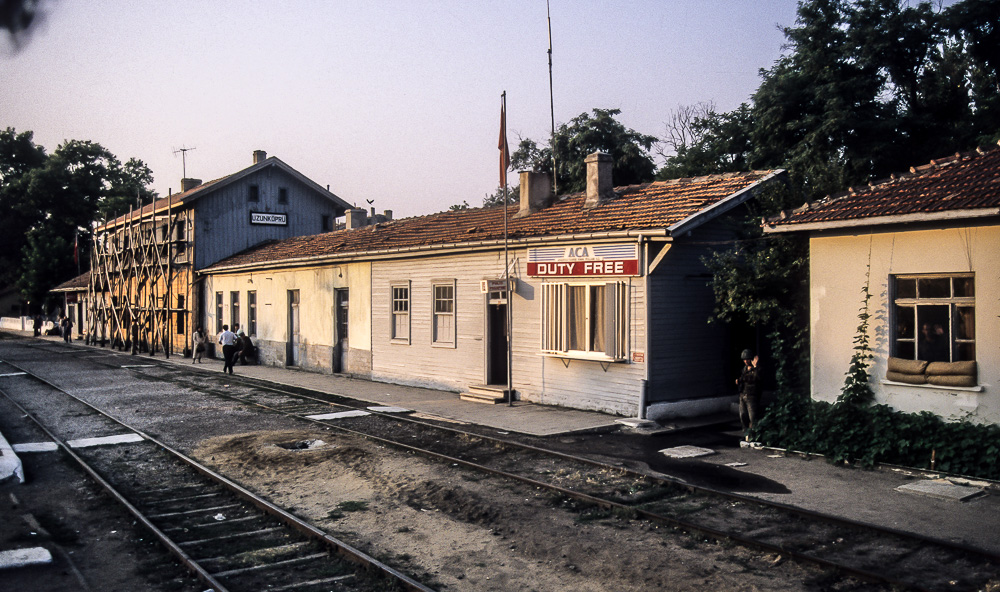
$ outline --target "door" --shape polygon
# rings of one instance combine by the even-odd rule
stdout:
[[[335,335],[336,345],[334,355],[334,373],[341,373],[348,370],[348,330],[349,308],[349,289],[335,289]]]
[[[286,365],[293,366],[299,365],[299,350],[300,330],[299,307],[299,290],[288,290],[288,339],[287,348]]]
[[[488,326],[487,359],[487,384],[507,386],[507,335],[506,302],[496,303],[492,302],[487,305]]]

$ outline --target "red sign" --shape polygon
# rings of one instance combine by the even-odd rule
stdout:
[[[593,276],[621,275],[628,276],[638,275],[638,259],[614,260],[606,260],[572,261],[539,262],[527,262],[527,272],[529,276],[546,277]]]

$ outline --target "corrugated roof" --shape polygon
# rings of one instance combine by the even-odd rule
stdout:
[[[685,220],[770,177],[777,175],[781,171],[754,171],[658,182],[615,188],[616,196],[589,210],[583,208],[585,195],[580,193],[562,197],[549,207],[522,218],[511,218],[518,210],[517,206],[508,206],[508,236],[512,240],[605,232],[651,229],[664,229]],[[252,248],[223,260],[207,268],[212,270],[257,264],[346,255],[355,256],[387,251],[429,248],[499,241],[503,239],[503,210],[499,208],[472,208],[398,220],[359,228],[288,239]]]
[[[861,187],[853,187],[843,193],[805,204],[799,208],[764,221],[770,232],[795,231],[803,226],[831,228],[855,225],[868,221],[872,223],[908,222],[923,217],[939,216],[945,213],[957,213],[958,217],[980,215],[985,210],[1000,208],[1000,149],[992,148],[957,154],[946,158],[936,159],[925,165],[911,168],[909,173],[905,173]]]

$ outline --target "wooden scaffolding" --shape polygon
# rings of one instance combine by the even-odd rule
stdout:
[[[106,345],[135,354],[162,352],[168,357],[176,351],[189,352],[188,327],[190,319],[193,254],[187,239],[191,235],[193,210],[168,208],[157,212],[147,205],[148,211],[132,211],[122,221],[108,224],[95,232],[91,253],[91,273],[88,291],[90,314],[86,335],[87,343]]]

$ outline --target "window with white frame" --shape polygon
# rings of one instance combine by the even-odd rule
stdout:
[[[437,345],[455,346],[455,280],[446,280],[433,282],[433,329],[432,342]]]
[[[391,285],[391,339],[396,342],[405,343],[409,343],[410,329],[410,291],[409,282]]]
[[[976,360],[975,333],[975,279],[973,274],[928,274],[924,275],[898,275],[890,277],[892,304],[891,345],[891,355],[898,358],[942,362],[972,361]]]
[[[544,353],[591,359],[624,360],[627,356],[627,286],[625,282],[565,282],[565,283],[542,283],[542,325],[541,348]]]
[[[223,329],[224,320],[223,322],[223,292],[220,291],[215,293],[216,315],[216,333],[221,333]]]

